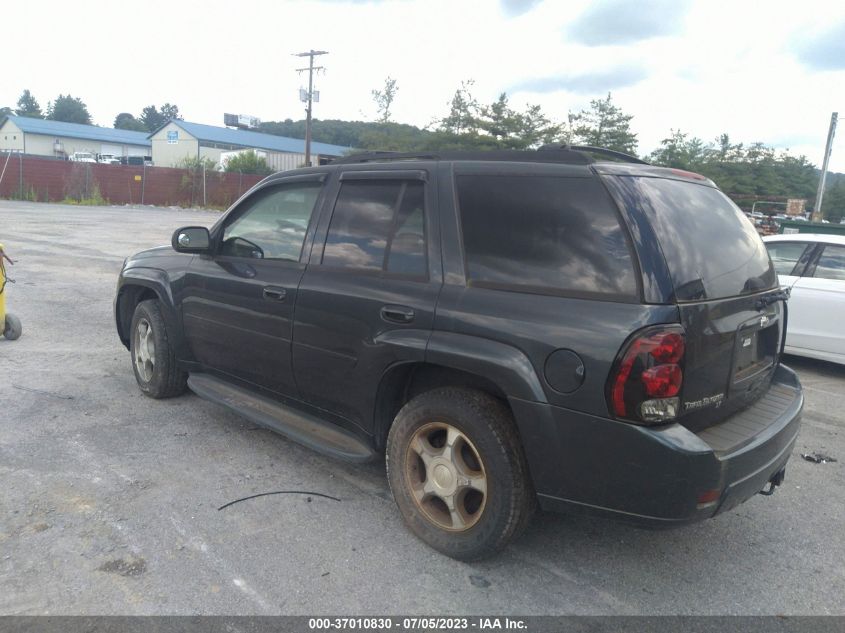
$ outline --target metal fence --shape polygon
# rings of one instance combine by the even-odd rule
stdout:
[[[226,208],[264,177],[236,172],[220,172],[203,169],[186,169],[74,162],[13,152],[0,152],[0,197],[45,202],[72,202],[92,204],[142,204],[162,206],[196,206]]]

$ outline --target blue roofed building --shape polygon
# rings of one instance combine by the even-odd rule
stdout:
[[[13,151],[31,155],[49,156],[59,158],[66,158],[76,152],[89,152],[96,155],[108,154],[116,156],[151,156],[151,144],[147,133],[80,124],[62,122],[37,118],[9,115],[0,121],[0,151]]]
[[[229,156],[247,150],[255,150],[274,171],[282,171],[299,167],[305,164],[305,140],[284,137],[247,130],[226,128],[177,120],[170,121],[151,134],[125,130],[10,115],[0,120],[0,151],[13,151],[33,155],[67,158],[76,152],[89,152],[96,155],[133,156],[151,157],[153,166],[177,167],[187,158],[211,159],[219,168]],[[349,153],[352,148],[312,141],[312,165]]]
[[[172,120],[148,136],[152,146],[153,163],[157,166],[176,166],[186,158],[209,159],[219,166],[228,155],[246,150],[255,150],[273,170],[280,171],[296,168],[305,164],[305,141],[252,131],[193,123],[181,120]],[[321,161],[341,156],[349,152],[353,148],[316,142],[311,142],[312,164],[317,164]]]

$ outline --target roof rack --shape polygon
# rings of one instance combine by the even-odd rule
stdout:
[[[578,151],[601,156],[605,156],[621,160],[623,162],[642,164],[649,164],[649,163],[633,155],[618,151],[594,146],[584,145],[552,144],[547,144],[538,148],[538,151],[558,151],[565,150]]]
[[[563,163],[581,165],[586,165],[594,162],[592,158],[581,152],[566,150],[553,150],[541,152],[529,150],[495,150],[477,151],[455,151],[410,153],[388,152],[370,152],[352,155],[335,159],[331,164],[347,164],[410,160],[441,160],[464,161],[504,161],[550,163]]]
[[[467,160],[560,163],[584,165],[595,162],[591,154],[610,157],[632,163],[649,164],[639,158],[624,153],[597,147],[559,145],[552,144],[542,146],[536,151],[526,150],[455,151],[410,153],[380,151],[360,153],[334,159],[330,164],[359,164],[363,163],[411,160],[444,160],[467,161]]]
[[[393,160],[438,160],[440,156],[430,153],[406,153],[390,151],[372,151],[353,154],[333,159],[330,164],[349,164],[373,162],[379,162]]]

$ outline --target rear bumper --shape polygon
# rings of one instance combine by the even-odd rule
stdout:
[[[548,510],[606,515],[651,527],[680,525],[705,519],[735,507],[760,491],[784,467],[790,456],[799,431],[803,397],[800,383],[792,370],[780,365],[776,371],[769,392],[753,405],[717,425],[697,434],[678,424],[655,428],[643,427],[580,413],[550,405],[511,399],[541,507]]]

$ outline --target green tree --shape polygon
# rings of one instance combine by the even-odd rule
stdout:
[[[775,169],[781,182],[780,187],[788,197],[808,199],[812,198],[818,183],[818,171],[810,161],[803,155],[796,157],[783,152],[776,160]]]
[[[167,117],[161,113],[155,105],[144,107],[139,118],[144,127],[147,131],[152,132],[156,130],[167,122]]]
[[[562,126],[551,121],[543,112],[539,105],[527,104],[525,110],[519,114],[517,121],[518,130],[517,134],[523,148],[533,148],[543,144],[547,144],[560,139],[563,132]]]
[[[80,98],[60,94],[55,101],[49,104],[46,118],[51,120],[90,125],[92,123],[90,114],[85,104]]]
[[[463,80],[450,101],[450,111],[448,115],[439,121],[439,131],[454,135],[459,135],[475,131],[476,116],[478,109],[478,103],[471,93],[471,89],[474,84],[474,79]]]
[[[209,158],[202,158],[195,156],[187,156],[176,163],[175,167],[184,171],[179,186],[180,191],[190,198],[189,205],[194,206],[203,202],[205,185],[212,174],[216,173],[216,162]]]
[[[475,124],[476,128],[481,132],[493,138],[497,147],[507,148],[511,149],[520,147],[522,143],[519,134],[521,124],[519,114],[510,107],[507,94],[503,92],[493,103],[479,108]]]
[[[845,178],[840,178],[833,184],[826,188],[822,204],[822,213],[824,218],[834,223],[839,223],[845,216]]]
[[[721,134],[712,144],[705,144],[698,138],[689,136],[679,130],[671,130],[670,135],[661,142],[661,146],[647,157],[651,163],[695,171],[711,179],[741,206],[749,208],[755,199],[765,199],[782,201],[788,198],[812,199],[818,178],[818,170],[803,156],[793,156],[786,152],[777,153],[774,149],[758,142],[747,145],[732,143],[729,134]]]
[[[14,111],[9,107],[0,107],[0,118],[4,118],[9,115],[13,114]]]
[[[702,140],[696,137],[689,138],[688,134],[672,129],[669,136],[661,141],[661,147],[650,154],[648,158],[649,162],[659,165],[688,170],[695,170],[705,163],[713,150],[705,146]]]
[[[147,131],[152,132],[156,130],[171,120],[181,120],[182,118],[177,105],[166,103],[159,109],[154,105],[146,106],[142,111],[138,119]]]
[[[36,118],[44,118],[40,105],[28,89],[25,89],[17,102],[17,108],[14,113],[21,116]]]
[[[590,104],[590,108],[570,117],[572,128],[572,137],[573,143],[601,147],[631,154],[635,154],[638,142],[636,134],[631,131],[630,126],[633,115],[627,115],[617,106],[612,103],[612,95],[608,93],[607,98],[592,100]]]
[[[391,122],[375,123],[361,132],[354,147],[367,150],[386,151],[412,151],[416,149],[416,139],[413,133],[408,131],[412,127]]]
[[[543,112],[539,105],[527,104],[524,110],[517,110],[511,107],[507,93],[501,93],[492,104],[480,105],[472,93],[473,80],[464,80],[454,94],[449,104],[449,114],[436,122],[438,126],[434,134],[425,140],[426,149],[484,150],[489,149],[528,149],[558,139],[562,132],[561,126],[551,121]]]
[[[182,120],[183,118],[180,114],[178,106],[174,104],[166,103],[160,108],[160,114],[167,120]]]
[[[137,118],[148,132],[154,132],[168,121],[163,114],[152,104],[141,110],[141,116]]]
[[[772,162],[775,156],[775,152],[773,148],[767,146],[761,142],[755,142],[749,145],[745,153],[745,160],[752,163],[767,164]]]
[[[210,158],[202,158],[194,156],[185,156],[184,158],[176,162],[174,166],[175,168],[187,170],[194,172],[202,173],[203,170],[210,171],[215,171],[217,166],[217,162]]]
[[[258,155],[254,150],[249,150],[230,157],[225,165],[225,172],[240,172],[246,174],[255,174],[266,175],[272,173],[272,169],[268,166],[264,157]]]
[[[377,122],[382,123],[388,123],[391,119],[391,108],[398,90],[397,81],[389,76],[385,80],[383,90],[371,90],[372,97],[376,105],[378,115]]]
[[[412,125],[391,122],[384,124],[375,122],[328,120],[314,119],[312,123],[312,132],[314,141],[363,149],[394,149],[406,151],[415,151],[421,148],[425,140],[435,135],[432,131],[421,129]],[[305,121],[287,119],[283,121],[264,121],[258,129],[262,132],[292,138],[305,139]]]
[[[732,144],[729,134],[723,132],[716,140],[716,155],[719,162],[731,162],[741,160],[744,155],[744,147],[742,143],[738,144]]]
[[[114,121],[114,128],[135,131],[147,131],[146,127],[141,121],[137,119],[131,113],[123,112],[117,115]]]

